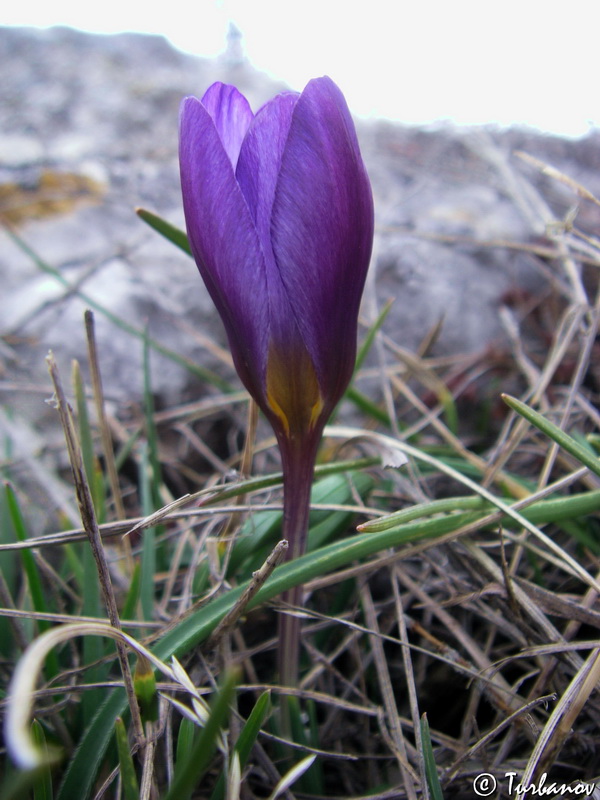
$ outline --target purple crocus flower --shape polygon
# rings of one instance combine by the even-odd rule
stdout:
[[[183,200],[189,241],[196,263],[224,323],[236,369],[245,386],[273,426],[281,451],[284,476],[284,533],[290,544],[289,557],[301,554],[305,547],[310,491],[317,447],[326,421],[348,385],[355,362],[358,311],[371,253],[373,234],[373,201],[369,182],[361,157],[353,123],[342,93],[328,77],[312,80],[301,94],[288,92],[279,94],[254,114],[244,96],[235,87],[215,82],[200,100],[189,96],[182,103],[180,119],[180,160]]]

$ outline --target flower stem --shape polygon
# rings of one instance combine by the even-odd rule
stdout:
[[[311,437],[304,440],[299,444],[289,440],[280,441],[283,471],[284,501],[283,536],[289,543],[287,559],[292,560],[303,554],[306,550],[311,492],[317,446],[319,437]],[[297,616],[285,613],[280,616],[279,625],[279,675],[280,683],[286,686],[295,687],[298,681],[301,621]],[[296,586],[284,593],[282,597],[284,603],[296,607],[301,604],[303,586]]]

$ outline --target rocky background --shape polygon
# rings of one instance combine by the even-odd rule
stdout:
[[[152,231],[134,213],[140,205],[183,227],[177,163],[177,121],[180,99],[187,94],[200,95],[214,79],[235,83],[257,107],[282,88],[245,61],[234,36],[220,59],[204,60],[177,52],[163,38],[137,35],[97,36],[61,28],[47,30],[0,28],[0,189],[2,305],[0,315],[0,399],[12,418],[43,416],[49,386],[44,359],[50,348],[67,374],[71,357],[85,359],[84,308],[95,307],[101,363],[108,396],[121,403],[141,397],[143,341],[114,324],[109,315],[116,315],[140,333],[147,326],[150,336],[163,346],[218,372],[236,385],[237,378],[207,338],[224,345],[221,327],[191,259]],[[384,331],[407,351],[416,351],[434,328],[440,326],[432,351],[439,354],[476,353],[507,345],[501,309],[515,307],[515,298],[545,295],[553,278],[548,224],[563,219],[578,202],[575,192],[514,155],[520,149],[558,168],[600,195],[600,131],[574,142],[521,130],[416,129],[384,122],[358,122],[359,134],[375,193],[378,234],[364,310],[365,324],[372,322],[386,299],[395,299]],[[175,402],[210,391],[184,368],[155,352],[152,359],[154,392],[166,402]],[[578,226],[591,232],[598,229],[598,208],[585,203],[579,211]],[[395,91],[404,91],[401,80],[387,76]]]

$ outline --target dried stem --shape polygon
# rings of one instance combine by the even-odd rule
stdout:
[[[107,561],[94,509],[90,490],[85,473],[83,459],[72,416],[72,412],[67,402],[57,365],[51,352],[47,358],[48,367],[55,391],[58,409],[65,436],[82,521],[95,559],[105,606],[111,625],[121,631],[121,624]],[[122,643],[117,642],[118,654],[133,721],[136,737],[140,742],[144,741],[143,727],[125,647]]]

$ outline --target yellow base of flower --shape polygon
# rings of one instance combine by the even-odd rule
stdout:
[[[283,431],[288,438],[300,436],[313,430],[323,410],[323,402],[317,378],[311,358],[305,348],[301,347],[295,352],[282,352],[271,343],[268,356],[266,376],[266,392],[269,408],[281,423]]]

